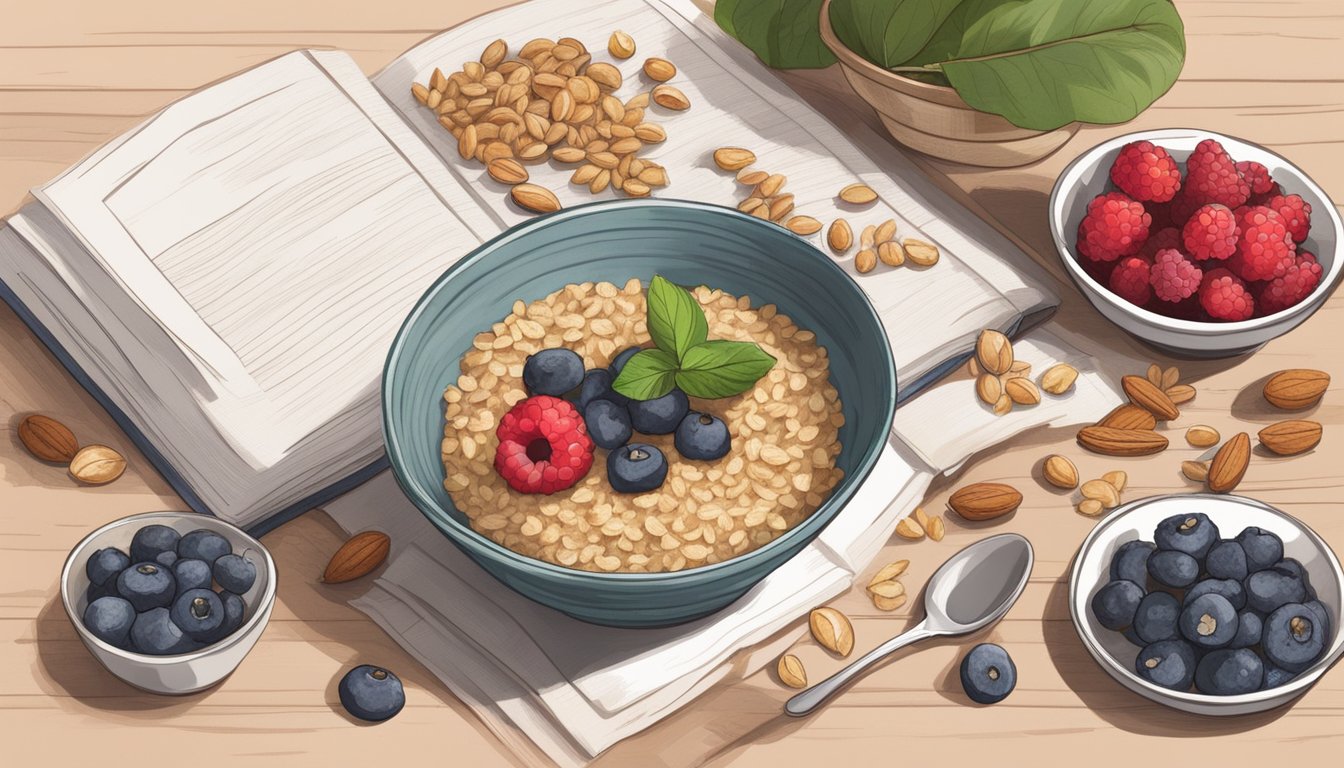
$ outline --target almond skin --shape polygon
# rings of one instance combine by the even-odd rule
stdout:
[[[1320,443],[1324,429],[1320,423],[1306,420],[1287,420],[1270,425],[1259,431],[1258,438],[1261,444],[1268,450],[1278,455],[1289,456],[1296,455],[1310,450]]]
[[[1101,454],[1113,456],[1138,456],[1155,454],[1165,450],[1169,444],[1167,438],[1153,430],[1119,429],[1105,426],[1096,425],[1082,428],[1077,435],[1078,443],[1088,449]]]
[[[1147,410],[1160,420],[1169,421],[1179,417],[1180,413],[1178,408],[1168,395],[1144,377],[1129,375],[1122,378],[1122,388],[1133,403]]]
[[[41,414],[32,414],[23,419],[18,428],[18,435],[25,448],[37,458],[43,461],[64,464],[68,464],[74,457],[79,448],[78,442],[72,431],[60,422]]]
[[[1053,486],[1063,489],[1072,489],[1078,486],[1078,473],[1075,465],[1066,457],[1056,454],[1048,457],[1044,462],[1042,468],[1043,477]]]
[[[1023,500],[1021,493],[1011,486],[1002,483],[982,482],[962,487],[952,494],[948,502],[949,507],[960,516],[968,520],[979,521],[995,519],[1011,513],[1016,510]]]
[[[1098,422],[1098,426],[1101,426],[1125,430],[1154,430],[1156,426],[1156,418],[1148,411],[1131,403],[1126,403],[1115,408]]]
[[[1211,462],[1206,480],[1209,490],[1218,493],[1230,492],[1240,483],[1249,465],[1251,447],[1248,433],[1242,432],[1229,439],[1217,452]]]
[[[984,329],[979,335],[976,345],[976,356],[981,367],[991,374],[1000,375],[1008,373],[1014,362],[1014,356],[1011,343],[1005,335],[998,331],[991,329]]]
[[[80,449],[71,460],[68,470],[71,475],[81,482],[91,485],[101,485],[112,482],[122,475],[127,465],[125,458],[112,448],[103,445],[91,444]]]
[[[1263,394],[1267,401],[1278,408],[1286,410],[1301,410],[1316,404],[1321,398],[1330,384],[1330,376],[1322,371],[1310,369],[1288,369],[1277,373],[1270,377],[1264,385]]]
[[[390,539],[387,534],[377,531],[365,531],[352,537],[338,549],[329,562],[321,580],[327,583],[338,583],[347,582],[364,576],[376,569],[387,558],[390,548]]]

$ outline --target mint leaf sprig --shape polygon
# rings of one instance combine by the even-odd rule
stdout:
[[[656,348],[641,350],[629,360],[613,383],[613,389],[634,400],[651,400],[666,395],[675,387],[680,387],[687,395],[705,399],[716,399],[740,394],[748,389],[774,366],[776,359],[752,342],[708,339],[708,324],[702,308],[689,291],[656,274],[647,289],[647,326]]]

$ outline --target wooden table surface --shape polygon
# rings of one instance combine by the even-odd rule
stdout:
[[[61,469],[39,464],[21,450],[14,428],[27,412],[48,412],[70,425],[82,439],[128,448],[125,438],[8,308],[0,310],[0,417],[8,428],[0,459],[0,729],[7,764],[77,765],[109,755],[140,756],[153,743],[165,760],[189,759],[209,765],[245,755],[258,765],[408,764],[422,758],[469,766],[521,764],[450,693],[348,602],[362,587],[318,585],[315,578],[341,538],[335,523],[318,511],[284,526],[266,538],[284,574],[275,613],[260,643],[233,677],[208,692],[178,699],[141,694],[106,673],[79,643],[59,603],[56,578],[67,550],[90,529],[128,513],[182,507],[169,488],[133,450],[127,475],[108,487],[78,490]],[[1182,715],[1147,703],[1117,686],[1085,655],[1067,617],[1065,579],[1070,559],[1094,521],[1075,514],[1066,495],[1042,488],[1039,459],[1056,450],[1075,459],[1085,477],[1118,467],[1130,473],[1129,497],[1193,488],[1178,475],[1179,461],[1197,455],[1179,436],[1190,423],[1253,432],[1277,417],[1258,396],[1261,379],[1278,368],[1306,366],[1344,375],[1344,296],[1337,296],[1298,330],[1243,359],[1176,363],[1200,394],[1173,426],[1173,449],[1154,457],[1115,461],[1082,453],[1067,430],[1038,430],[969,463],[959,475],[936,484],[924,506],[937,511],[957,484],[985,479],[1013,483],[1027,496],[1019,512],[992,530],[1022,532],[1034,542],[1039,560],[1029,588],[1006,620],[981,637],[905,652],[809,720],[789,720],[778,714],[787,692],[766,672],[719,687],[665,722],[607,752],[597,765],[780,765],[959,764],[958,755],[991,751],[1006,764],[1076,762],[1130,765],[1138,753],[1220,766],[1331,752],[1344,746],[1344,674],[1330,674],[1290,707],[1259,715],[1219,720]],[[212,3],[52,1],[9,4],[0,23],[0,213],[18,209],[26,192],[189,90],[297,47],[326,47],[348,50],[369,73],[435,31],[502,4],[496,0],[391,0],[354,4],[252,0]],[[1044,215],[1049,186],[1068,159],[1108,136],[1133,128],[1207,127],[1260,142],[1304,167],[1334,198],[1344,200],[1344,15],[1334,0],[1291,2],[1179,0],[1190,49],[1182,78],[1156,105],[1128,126],[1085,128],[1056,155],[1032,166],[996,172],[925,160],[931,173],[1047,264],[1052,257]],[[1337,383],[1310,416],[1327,425],[1323,446],[1308,455],[1283,461],[1256,455],[1240,491],[1297,514],[1337,546],[1344,545],[1344,446],[1333,433],[1344,424],[1344,394]],[[335,686],[344,668],[361,661],[390,666],[408,683],[408,706],[398,718],[375,728],[358,727],[340,711]],[[971,706],[959,691],[955,666],[962,650],[981,638],[1003,643],[1015,657],[1021,682],[1012,697],[996,707]],[[950,520],[944,542],[890,542],[879,563],[908,557],[911,591],[952,551],[987,533]],[[858,654],[909,625],[910,609],[881,615],[858,592],[836,601],[855,621]],[[1171,363],[1115,332],[1066,285],[1061,315],[1096,339],[1096,350],[1122,349]],[[796,89],[819,98],[852,98],[834,70],[789,76]],[[809,641],[795,649],[816,680],[840,665]]]

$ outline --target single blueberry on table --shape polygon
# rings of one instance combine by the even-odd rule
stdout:
[[[642,434],[668,434],[674,431],[688,412],[689,406],[688,398],[682,390],[675,388],[662,397],[646,400],[631,400],[628,406],[633,428]]]
[[[1299,673],[1311,666],[1324,652],[1328,636],[1328,628],[1320,625],[1316,612],[1305,605],[1293,603],[1281,607],[1269,615],[1264,624],[1263,651],[1268,661],[1290,672]]]
[[[224,590],[239,594],[246,593],[253,585],[256,579],[257,572],[255,564],[239,555],[229,554],[216,559],[212,570],[214,579]]]
[[[1093,596],[1091,604],[1092,610],[1099,623],[1110,630],[1120,630],[1132,624],[1144,594],[1143,589],[1135,583],[1125,580],[1108,582]]]
[[[582,358],[572,350],[561,348],[548,348],[531,355],[525,360],[522,377],[524,384],[529,393],[533,395],[548,395],[559,397],[579,386],[584,378],[584,367]]]
[[[1135,671],[1140,678],[1165,688],[1176,690],[1187,690],[1193,681],[1198,659],[1196,651],[1189,643],[1179,639],[1170,639],[1157,642],[1144,647],[1135,658]]]
[[[175,594],[179,595],[189,590],[210,588],[212,578],[212,569],[210,564],[202,560],[183,558],[175,562],[172,569],[177,585]]]
[[[1157,591],[1146,594],[1142,599],[1134,616],[1132,628],[1136,637],[1140,640],[1139,645],[1146,645],[1178,637],[1177,621],[1181,611],[1180,601],[1174,596],[1166,592]]]
[[[114,646],[123,648],[127,646],[130,631],[136,617],[136,610],[126,599],[109,596],[100,598],[90,603],[86,608],[83,615],[83,623],[90,633],[102,640]]]
[[[623,350],[615,356],[610,366],[611,375],[613,380],[617,377],[628,361],[636,354],[641,351],[641,347],[633,346]]]
[[[641,443],[630,443],[609,453],[607,460],[607,474],[610,485],[617,493],[643,493],[659,487],[665,480],[668,469],[667,461],[661,450],[652,445]]]
[[[175,580],[169,570],[153,562],[142,562],[133,565],[121,572],[117,580],[117,594],[130,602],[137,612],[143,612],[158,607],[167,607],[171,602],[176,589]]]
[[[1270,663],[1263,663],[1264,671],[1264,678],[1261,690],[1266,690],[1284,685],[1296,677],[1296,673],[1289,672]]]
[[[1146,584],[1148,576],[1147,565],[1148,559],[1155,549],[1155,545],[1147,541],[1134,540],[1121,545],[1117,550],[1112,559],[1109,572],[1111,580],[1129,580],[1141,586]]]
[[[1198,596],[1184,605],[1178,621],[1178,628],[1182,636],[1198,648],[1207,649],[1220,648],[1229,644],[1236,635],[1239,627],[1239,617],[1237,611],[1225,596],[1214,593]]]
[[[1242,582],[1230,579],[1219,579],[1211,578],[1199,581],[1187,590],[1183,599],[1183,603],[1188,605],[1193,600],[1205,594],[1218,594],[1223,596],[1232,604],[1233,608],[1239,611],[1246,607],[1246,597]]]
[[[339,698],[344,708],[353,716],[362,720],[373,722],[385,721],[400,712],[405,703],[404,687],[398,677],[386,669],[369,665],[360,665],[349,671],[341,680],[338,687]]]
[[[686,458],[694,460],[715,460],[727,455],[731,445],[731,438],[728,428],[722,419],[707,413],[693,411],[686,415],[676,429],[674,444],[679,454]]]
[[[175,599],[170,609],[170,619],[188,637],[200,643],[211,639],[222,625],[226,616],[222,601],[216,593],[209,589],[194,589],[184,592]]]
[[[1248,648],[1261,643],[1263,634],[1263,620],[1260,614],[1249,610],[1243,610],[1238,615],[1238,627],[1237,632],[1228,645],[1229,648]]]
[[[218,558],[232,551],[229,541],[219,534],[205,529],[197,529],[183,535],[178,545],[177,552],[179,558],[185,558],[201,560],[210,565]]]
[[[1244,580],[1249,573],[1245,552],[1239,543],[1233,540],[1222,540],[1213,546],[1206,557],[1205,567],[1210,577],[1220,579],[1234,579],[1239,581]]]
[[[598,447],[608,450],[613,450],[628,442],[633,434],[629,411],[626,406],[604,399],[590,401],[583,410],[583,415],[588,434]]]
[[[579,411],[583,412],[588,404],[596,400],[608,400],[621,405],[627,404],[629,399],[615,391],[612,387],[614,378],[609,369],[591,369],[586,372],[580,386],[575,404]]]
[[[1235,539],[1242,547],[1246,558],[1248,571],[1253,572],[1269,568],[1281,560],[1284,552],[1282,540],[1276,535],[1257,527],[1246,527]]]
[[[122,551],[114,547],[109,547],[96,550],[86,563],[86,573],[91,584],[100,586],[115,578],[131,564],[130,558]]]
[[[167,655],[185,653],[199,649],[201,645],[185,635],[183,631],[171,620],[169,608],[158,607],[137,615],[130,632],[130,647],[137,652],[152,655]]]
[[[152,561],[162,552],[175,550],[181,537],[175,529],[161,524],[151,524],[141,528],[134,534],[129,551],[130,559],[134,562],[145,562]]]
[[[179,559],[175,551],[166,551],[161,553],[154,558],[155,562],[165,567],[171,568],[175,562]]]
[[[1172,550],[1158,550],[1148,558],[1147,569],[1150,576],[1160,584],[1175,588],[1186,588],[1197,581],[1200,570],[1199,562],[1192,556],[1186,553]]]
[[[1264,672],[1263,663],[1259,656],[1249,649],[1221,649],[1210,652],[1200,660],[1196,669],[1195,684],[1200,693],[1212,695],[1235,695],[1253,692],[1260,689],[1263,681]]]
[[[1172,550],[1186,553],[1197,559],[1203,559],[1219,538],[1217,526],[1204,513],[1177,514],[1162,520],[1155,529],[1154,540],[1158,550]]]
[[[972,701],[982,704],[993,704],[1003,700],[1015,689],[1017,675],[1015,666],[1005,649],[998,645],[989,643],[982,643],[971,649],[962,660],[959,671],[962,686],[966,694]]]
[[[1247,605],[1252,609],[1268,615],[1285,604],[1304,602],[1307,598],[1306,587],[1300,578],[1290,570],[1273,567],[1251,573],[1244,583],[1247,599]]]

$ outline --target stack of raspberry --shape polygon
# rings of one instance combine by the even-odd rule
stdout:
[[[1199,143],[1182,168],[1166,149],[1144,140],[1124,145],[1109,172],[1116,189],[1094,197],[1080,225],[1076,243],[1077,259],[1091,277],[1131,303],[1169,317],[1206,322],[1229,322],[1269,315],[1288,309],[1306,298],[1319,284],[1323,271],[1315,256],[1299,247],[1309,235],[1311,207],[1297,194],[1286,194],[1263,165],[1252,161],[1235,162],[1217,140],[1207,139]]]

